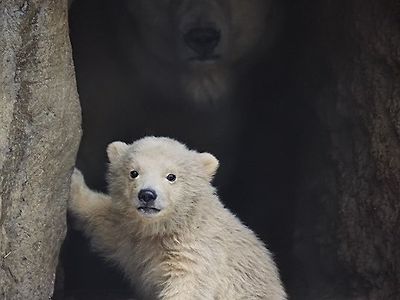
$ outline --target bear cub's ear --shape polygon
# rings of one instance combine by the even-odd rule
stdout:
[[[118,141],[117,141],[109,144],[107,148],[107,154],[110,162],[112,163],[116,161],[121,158],[122,154],[124,154],[126,151],[128,147],[128,146],[126,143]]]
[[[200,153],[200,159],[203,165],[207,175],[212,179],[216,172],[219,166],[219,162],[212,154],[208,153],[204,152],[206,153]]]

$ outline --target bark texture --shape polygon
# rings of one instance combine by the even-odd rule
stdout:
[[[60,247],[66,231],[66,205],[69,192],[69,179],[74,163],[80,137],[80,108],[77,95],[68,33],[67,10],[67,1],[52,0],[35,0],[27,1],[1,0],[0,5],[0,202],[0,299],[48,299],[52,296],[56,266]]]

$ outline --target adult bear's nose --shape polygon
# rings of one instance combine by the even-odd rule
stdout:
[[[211,54],[212,54],[214,50],[218,44],[220,40],[221,36],[220,32],[216,29],[212,27],[197,27],[189,30],[185,33],[183,37],[184,41],[187,45],[189,47],[202,57],[206,57]]]
[[[138,196],[139,200],[145,203],[148,203],[155,200],[157,197],[157,195],[155,191],[150,189],[142,189],[141,191],[140,189]]]

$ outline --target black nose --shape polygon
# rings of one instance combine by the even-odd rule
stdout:
[[[145,203],[147,203],[153,201],[157,198],[157,196],[156,192],[150,189],[141,189],[138,195],[139,200]]]
[[[199,27],[201,28],[193,28],[186,32],[183,37],[186,44],[194,51],[201,56],[206,56],[212,54],[215,48],[218,44],[220,40],[220,36],[221,36],[220,32],[213,28],[205,28]]]

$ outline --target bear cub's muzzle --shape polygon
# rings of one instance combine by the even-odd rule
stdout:
[[[154,190],[150,189],[141,189],[138,194],[138,198],[140,203],[138,209],[140,212],[146,215],[156,214],[156,213],[160,212],[160,209],[156,208],[155,201],[157,198],[157,194]]]

